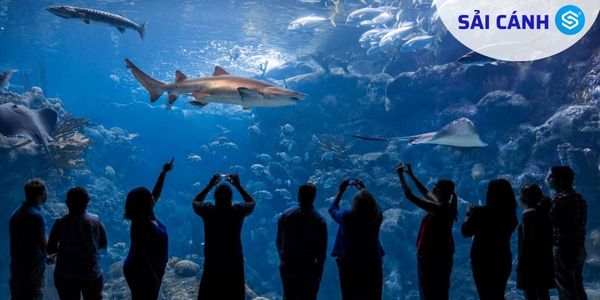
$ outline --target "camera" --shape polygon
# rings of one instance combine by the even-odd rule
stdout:
[[[221,180],[227,180],[229,179],[231,174],[225,174],[221,173],[220,176]]]
[[[407,165],[403,163],[399,163],[397,166],[397,168],[403,171],[406,171],[407,169]]]
[[[350,181],[349,179],[348,185],[354,186],[358,186],[358,185],[360,181],[359,179],[351,179]]]

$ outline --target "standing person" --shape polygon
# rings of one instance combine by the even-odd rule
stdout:
[[[574,190],[573,185],[575,174],[569,166],[553,166],[548,173],[547,180],[550,187],[556,192],[553,198],[550,214],[553,226],[553,232],[555,279],[560,300],[586,300],[587,297],[583,283],[583,266],[587,255],[585,247],[585,241],[587,217],[587,203],[583,196]]]
[[[516,207],[516,199],[511,185],[506,179],[496,179],[489,182],[486,198],[486,205],[477,207],[473,205],[468,206],[465,220],[462,226],[462,234],[466,237],[473,237],[473,241],[470,255],[473,274],[480,300],[504,300],[506,285],[512,269],[512,255],[510,247],[511,237],[517,226]]]
[[[41,210],[41,205],[47,201],[47,195],[45,183],[40,179],[33,179],[26,182],[24,186],[25,200],[12,214],[9,221],[10,249],[10,254],[11,258],[10,267],[11,276],[9,282],[12,300],[42,300],[45,289],[45,277],[46,249],[47,243],[45,222]]]
[[[452,227],[457,218],[457,198],[454,192],[455,184],[451,180],[445,179],[438,180],[430,192],[416,177],[413,172],[410,164],[400,164],[396,169],[401,185],[408,200],[426,212],[421,224],[417,240],[417,254],[420,298],[426,300],[436,300],[449,299],[450,280],[453,264],[453,257],[455,249],[452,233]],[[414,195],[406,182],[404,173],[408,174],[425,199],[420,198]]]
[[[225,183],[218,185],[214,193],[215,205],[204,201],[210,190],[218,184],[221,178],[221,174],[214,174],[209,183],[195,198],[192,203],[195,213],[201,217],[204,223],[205,244],[204,249],[204,267],[198,295],[198,300],[245,300],[245,284],[244,259],[241,238],[241,233],[244,219],[253,212],[256,203],[251,195],[241,186],[239,176],[235,174],[227,175],[226,179],[232,186],[236,188],[243,198],[243,203],[232,204],[233,193],[231,188]]]
[[[164,165],[152,192],[143,187],[135,188],[128,193],[125,205],[125,218],[131,221],[130,234],[130,247],[128,255],[125,259],[123,269],[126,281],[131,291],[132,300],[150,300],[157,299],[168,258],[168,235],[166,227],[156,218],[153,209],[160,197],[163,187],[166,174],[172,170],[174,159]]]
[[[517,278],[517,288],[523,290],[525,295],[526,300],[550,300],[549,290],[554,288],[554,278],[552,244],[552,228],[549,214],[550,200],[545,197],[541,189],[538,185],[532,184],[521,188],[520,199],[523,209],[521,223],[518,228],[519,245],[518,249]]]
[[[276,245],[280,260],[280,273],[283,286],[284,300],[316,300],[322,276],[327,247],[327,228],[325,220],[314,208],[313,204],[317,193],[316,187],[309,183],[301,186],[298,191],[298,206],[286,210],[280,217],[278,221]]]
[[[79,187],[68,190],[66,202],[69,212],[66,216],[56,220],[50,232],[48,244],[48,253],[50,257],[55,256],[57,257],[54,273],[54,282],[61,300],[79,300],[82,295],[84,300],[102,300],[103,276],[99,261],[100,257],[99,250],[107,248],[107,240],[104,226],[97,215],[87,213],[86,210],[90,199],[86,190]]]
[[[339,185],[339,190],[329,210],[330,215],[339,226],[332,254],[336,259],[338,267],[343,300],[382,300],[383,279],[382,258],[385,254],[379,239],[379,231],[383,220],[383,216],[372,194],[367,191],[363,183],[359,180],[345,180]],[[341,210],[339,204],[344,193],[350,183],[359,189],[354,198],[351,210]]]

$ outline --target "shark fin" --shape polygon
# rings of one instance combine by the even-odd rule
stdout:
[[[262,98],[262,95],[250,89],[244,87],[240,87],[237,89],[240,94],[241,98],[242,103],[243,102],[249,99]]]
[[[207,105],[209,103],[197,100],[190,100],[192,101],[188,101],[187,103],[194,106],[199,107],[203,107]]]
[[[117,27],[117,29],[118,29],[120,33],[124,33],[126,29],[126,28],[121,27]]]
[[[175,93],[170,93],[168,96],[168,104],[171,105],[176,101],[179,96],[179,94]]]
[[[175,82],[179,82],[184,81],[189,78],[185,75],[185,74],[178,70],[175,73],[176,77]]]
[[[90,20],[89,19],[85,19],[84,21],[86,24],[90,24]]]
[[[218,76],[229,75],[229,73],[219,66],[215,66],[214,73],[213,71],[213,76]]]
[[[210,96],[210,94],[200,92],[196,92],[192,94],[195,99],[199,101],[199,100],[203,100],[202,99]]]
[[[142,40],[144,39],[145,33],[148,23],[148,21],[145,22],[141,25],[138,27],[138,32]]]

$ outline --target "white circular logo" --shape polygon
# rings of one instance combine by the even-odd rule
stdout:
[[[559,53],[569,48],[581,39],[593,25],[600,11],[600,1],[596,0],[482,0],[478,1],[468,0],[434,0],[439,16],[452,35],[469,48],[481,54],[495,59],[507,61],[530,61],[546,58]]]

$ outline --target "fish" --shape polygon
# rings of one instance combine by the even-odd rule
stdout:
[[[306,98],[306,94],[274,85],[266,82],[245,77],[233,76],[217,65],[211,77],[189,78],[179,70],[175,71],[176,79],[174,83],[165,83],[152,78],[141,70],[128,59],[125,59],[126,65],[131,71],[134,76],[150,93],[150,101],[155,103],[164,92],[168,94],[168,108],[174,103],[181,94],[192,95],[195,99],[186,103],[200,108],[210,103],[221,103],[239,105],[246,109],[257,107],[277,107],[295,105],[300,101]]]
[[[356,10],[350,13],[347,17],[346,23],[349,23],[355,19],[358,19],[363,17],[364,15],[369,14],[380,14],[386,11],[391,11],[392,7],[387,7],[383,6],[381,7],[367,7]]]
[[[498,65],[498,61],[497,60],[481,54],[475,51],[472,51],[464,55],[457,60],[458,63],[465,66],[484,66],[489,64],[494,65]]]
[[[292,133],[296,130],[295,129],[292,125],[288,123],[289,124],[287,124],[280,126],[280,130],[283,132],[288,133]]]
[[[302,158],[298,156],[293,156],[290,160],[291,162],[295,164],[299,164],[302,163]]]
[[[258,176],[265,175],[269,175],[270,173],[268,169],[268,168],[261,164],[253,164],[251,167],[252,172],[253,170],[254,175]]]
[[[292,199],[292,194],[286,189],[276,189],[275,191],[277,194],[285,199],[289,200]]]
[[[427,47],[435,40],[435,37],[430,35],[421,35],[410,39],[402,45],[401,50],[403,52],[414,52]]]
[[[383,36],[379,42],[379,46],[381,47],[385,47],[393,44],[397,41],[403,38],[409,33],[413,30],[415,29],[414,23],[410,22],[406,22],[408,23],[402,23],[399,27],[388,32],[384,35]]]
[[[196,163],[202,161],[202,160],[201,156],[200,156],[196,154],[189,154],[187,158],[187,160],[191,163]]]
[[[336,27],[335,18],[334,20],[335,14],[331,14],[328,18],[320,16],[308,16],[302,17],[292,21],[288,26],[287,30],[295,30],[318,27],[328,21],[332,24],[332,26]]]
[[[250,134],[252,134],[256,135],[261,134],[260,126],[260,122],[258,122],[248,127],[248,130]]]
[[[64,179],[63,174],[58,167],[54,158],[48,146],[53,139],[50,135],[55,128],[58,122],[58,112],[48,108],[37,110],[32,110],[25,106],[11,103],[0,104],[0,134],[7,136],[24,136],[37,145],[42,145],[50,158],[53,165],[60,177]],[[18,146],[23,146],[26,144],[22,144]]]
[[[386,11],[384,11],[371,20],[367,20],[360,22],[361,27],[362,26],[376,26],[381,25],[385,26],[385,24],[394,19],[393,15]]]
[[[19,70],[10,69],[0,73],[0,91],[3,91],[9,88],[10,83],[9,82],[13,74],[14,73],[18,71]]]
[[[362,47],[366,47],[370,45],[374,41],[378,40],[379,39],[383,36],[390,32],[390,29],[382,28],[374,28],[365,32],[360,36],[359,41]]]
[[[229,56],[230,54],[230,60],[231,62],[235,62],[241,55],[242,49],[241,51],[241,47],[239,45],[235,45],[230,51]]]
[[[257,196],[255,197],[262,200],[269,200],[273,199],[273,195],[268,191],[264,190],[260,190],[253,195]]]
[[[263,154],[259,154],[256,156],[260,161],[265,162],[270,162],[272,159],[271,155],[264,153]]]
[[[407,141],[411,144],[433,144],[457,147],[485,147],[488,145],[482,141],[473,122],[469,118],[464,118],[457,119],[446,125],[436,132],[430,132],[411,136],[387,138],[353,135],[354,138],[371,141]]]
[[[53,14],[66,19],[81,19],[88,25],[92,21],[109,25],[118,29],[122,33],[124,33],[126,29],[131,29],[138,32],[138,33],[143,41],[148,23],[147,21],[140,25],[121,15],[95,9],[69,6],[52,6],[45,9]]]

